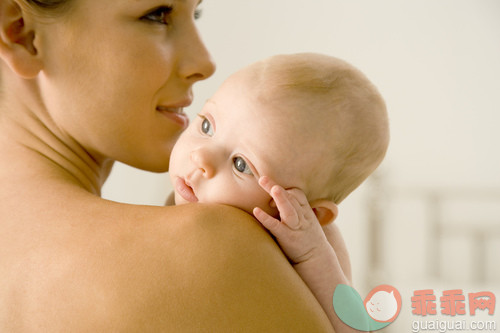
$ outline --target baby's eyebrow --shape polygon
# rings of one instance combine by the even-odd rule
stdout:
[[[210,105],[209,107],[216,110],[217,109],[217,105],[215,101],[212,99],[210,98],[206,100],[204,105],[202,109],[208,105]]]

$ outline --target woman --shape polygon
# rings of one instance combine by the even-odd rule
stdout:
[[[107,331],[233,331],[240,328],[250,331],[297,331],[318,332],[331,330],[326,316],[274,243],[249,215],[232,208],[220,206],[188,205],[176,207],[150,207],[119,204],[99,198],[100,190],[115,160],[150,171],[166,172],[172,147],[188,121],[182,109],[191,103],[193,83],[210,77],[215,67],[193,24],[199,0],[2,0],[0,4],[1,93],[0,98],[0,231],[0,332]]]

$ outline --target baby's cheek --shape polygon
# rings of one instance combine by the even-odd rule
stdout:
[[[241,209],[252,215],[253,215],[253,208],[258,207],[269,213],[271,211],[271,207],[269,205],[269,199],[265,197],[254,188],[248,186],[245,188],[241,186],[237,186],[234,191],[225,191],[224,195],[226,203]]]
[[[266,195],[253,205],[251,209],[252,209],[253,212],[253,208],[258,207],[271,216],[277,219],[279,219],[279,213],[278,209],[277,209],[273,199],[269,196],[268,196],[266,192]]]

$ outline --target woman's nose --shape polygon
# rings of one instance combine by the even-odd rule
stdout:
[[[208,50],[203,42],[199,33],[195,26],[192,26],[189,35],[184,37],[181,47],[183,51],[180,56],[179,68],[179,72],[182,77],[188,80],[192,84],[197,81],[206,79],[212,75],[215,71],[215,64]]]
[[[205,178],[211,178],[215,175],[216,169],[214,162],[210,153],[206,149],[201,148],[191,151],[191,159],[196,167],[196,168],[200,170]]]

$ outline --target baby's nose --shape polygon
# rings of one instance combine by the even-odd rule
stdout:
[[[191,152],[191,159],[195,165],[202,173],[205,178],[212,178],[215,174],[216,169],[209,152],[204,149],[200,148]]]

